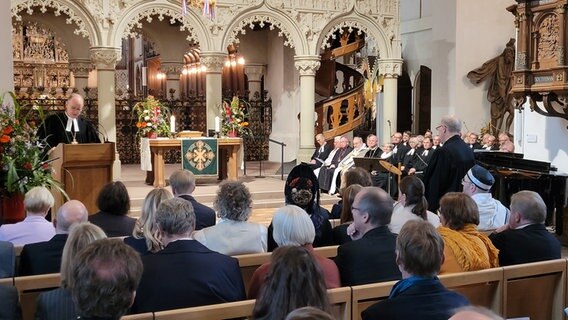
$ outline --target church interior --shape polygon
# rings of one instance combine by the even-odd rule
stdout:
[[[12,0],[0,2],[0,40],[7,44],[0,52],[0,93],[12,91],[22,106],[42,109],[45,114],[63,111],[69,94],[76,93],[85,98],[82,116],[92,122],[104,141],[116,143],[110,164],[110,180],[125,182],[132,200],[130,216],[138,218],[145,195],[155,187],[140,168],[145,156],[140,140],[137,106],[151,95],[167,107],[169,128],[161,137],[198,131],[206,137],[226,136],[232,129],[220,122],[235,96],[246,109],[239,131],[243,142],[233,171],[250,187],[255,203],[251,220],[269,226],[274,209],[283,205],[284,176],[295,163],[308,162],[318,146],[314,138],[319,133],[332,145],[335,136],[358,137],[377,136],[379,145],[390,142],[394,132],[411,132],[413,136],[435,131],[444,115],[453,115],[461,121],[462,134],[490,134],[509,133],[515,151],[529,166],[503,173],[503,180],[515,175],[547,181],[536,185],[550,195],[549,229],[562,232],[568,215],[566,174],[568,170],[568,69],[565,59],[568,20],[565,0],[532,1],[514,0],[194,0]],[[532,286],[553,287],[552,291],[539,290],[546,313],[534,319],[565,319],[567,266],[565,261],[533,268],[535,282],[516,284],[507,280],[520,278],[507,268],[477,274],[477,278],[454,275],[443,278],[444,284],[474,298],[475,302],[507,317],[524,316],[520,303],[506,295]],[[369,302],[386,298],[392,285],[367,291],[337,291],[330,296],[338,319],[356,319]],[[210,206],[219,183],[215,178],[200,179],[195,196]],[[168,177],[184,160],[179,150],[162,153],[162,176]],[[322,193],[320,204],[330,210],[339,197]],[[53,285],[53,279],[46,279],[43,289]],[[252,306],[243,304],[244,311]]]

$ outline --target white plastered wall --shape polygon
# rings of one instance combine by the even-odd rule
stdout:
[[[13,68],[13,63],[12,50],[0,50],[0,67],[0,95],[6,91],[10,91],[14,89]],[[12,29],[11,24],[10,1],[0,1],[0,20],[3,27],[0,27],[0,42],[6,44],[10,44],[12,39],[11,30]]]

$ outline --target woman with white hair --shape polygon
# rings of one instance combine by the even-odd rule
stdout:
[[[301,246],[307,249],[313,257],[323,274],[327,289],[340,287],[340,280],[338,268],[332,260],[316,255],[313,249],[313,243],[315,236],[315,228],[313,223],[308,214],[300,207],[293,205],[287,205],[277,209],[272,219],[273,235],[275,241],[279,247],[284,246]],[[271,263],[269,262],[260,266],[254,273],[251,279],[248,295],[251,299],[257,298],[260,292],[270,268]]]

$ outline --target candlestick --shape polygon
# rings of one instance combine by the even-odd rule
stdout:
[[[215,132],[220,132],[220,120],[221,120],[217,115],[215,118]]]
[[[171,115],[170,120],[170,131],[171,133],[175,133],[176,131],[175,127],[176,123],[176,120],[175,115]]]
[[[146,86],[147,84],[146,80],[147,72],[147,67],[142,67],[142,86]]]

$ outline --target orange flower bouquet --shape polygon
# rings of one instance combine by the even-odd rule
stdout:
[[[236,96],[230,101],[224,101],[222,107],[223,118],[222,131],[223,136],[252,136],[252,132],[249,127],[248,119],[247,110],[250,106],[247,101],[241,100]]]
[[[133,109],[137,114],[137,119],[136,126],[138,129],[139,136],[143,137],[170,136],[170,128],[166,119],[169,119],[170,112],[168,108],[162,105],[160,101],[149,95],[145,100],[137,103]]]

